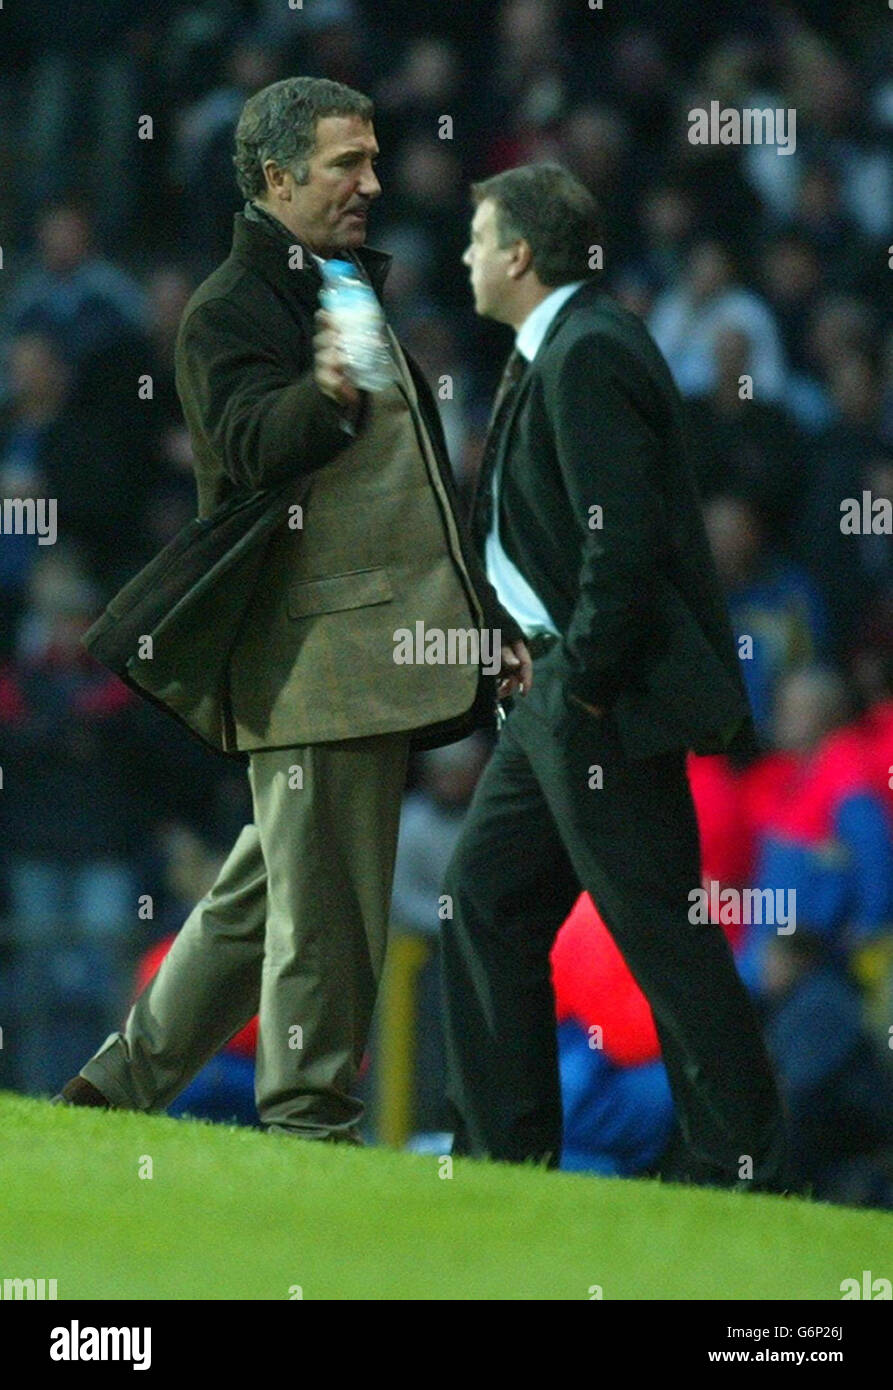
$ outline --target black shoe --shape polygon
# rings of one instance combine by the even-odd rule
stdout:
[[[77,1075],[66,1083],[59,1094],[53,1097],[52,1104],[100,1108],[108,1110],[114,1108],[106,1097],[90,1082],[84,1077]]]

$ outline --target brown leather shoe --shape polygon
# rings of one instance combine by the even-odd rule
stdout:
[[[346,1143],[350,1145],[365,1147],[364,1141],[356,1128],[335,1129],[328,1132],[316,1132],[304,1130],[293,1126],[279,1125],[274,1123],[264,1126],[266,1132],[286,1134],[307,1141],[319,1143]]]
[[[76,1075],[63,1086],[62,1091],[53,1098],[52,1103],[108,1109],[114,1108],[105,1096],[90,1082],[80,1075]]]
[[[340,1131],[333,1131],[327,1137],[328,1142],[341,1143],[364,1147],[365,1145],[364,1141],[359,1133],[356,1129],[349,1129]]]

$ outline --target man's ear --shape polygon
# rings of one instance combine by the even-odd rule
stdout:
[[[264,196],[268,201],[279,197],[290,201],[291,193],[289,186],[290,172],[283,166],[278,166],[271,158],[264,162],[264,171],[267,177],[267,185]]]
[[[529,243],[522,238],[514,243],[508,269],[510,277],[514,279],[520,279],[532,266],[532,255]]]

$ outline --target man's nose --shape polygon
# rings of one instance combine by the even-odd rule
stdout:
[[[362,177],[357,191],[362,196],[370,200],[378,197],[382,191],[380,183],[374,170],[370,168]]]

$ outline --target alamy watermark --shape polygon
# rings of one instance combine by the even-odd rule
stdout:
[[[151,1327],[106,1327],[82,1326],[78,1320],[72,1320],[68,1326],[58,1326],[51,1329],[50,1358],[54,1361],[130,1361],[134,1371],[148,1370],[151,1366]]]
[[[688,912],[688,921],[693,924],[706,924],[711,922],[721,925],[746,924],[764,924],[775,925],[779,936],[794,933],[796,922],[796,889],[739,889],[732,887],[721,888],[717,880],[709,880],[709,886],[691,890],[688,895],[691,906]]]
[[[843,534],[858,535],[893,535],[893,500],[884,496],[874,497],[870,490],[864,489],[860,498],[844,498],[840,504],[841,517],[840,529]]]
[[[0,1297],[5,1300],[12,1301],[21,1300],[26,1301],[33,1300],[37,1301],[56,1300],[58,1296],[56,1278],[3,1278],[0,1282]]]
[[[22,534],[37,535],[39,545],[54,545],[57,538],[57,501],[53,498],[14,498],[3,498],[0,504],[0,529],[3,535]]]
[[[498,675],[501,669],[501,630],[484,629],[426,628],[423,620],[418,620],[413,628],[398,628],[393,633],[394,647],[393,657],[395,664],[446,665],[479,665],[485,674]]]
[[[709,111],[704,108],[692,108],[688,114],[689,124],[688,139],[692,145],[774,145],[779,155],[793,154],[796,149],[796,109],[748,108],[739,109],[732,107],[720,108],[720,101],[710,101]]]

